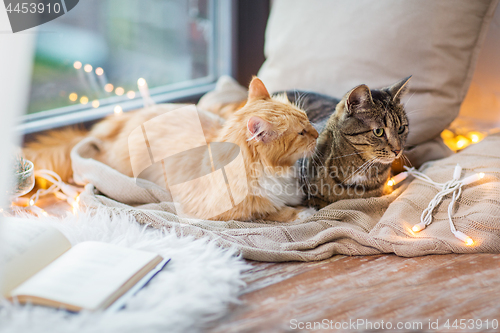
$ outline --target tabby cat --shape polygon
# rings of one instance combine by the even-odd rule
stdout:
[[[386,88],[370,90],[366,85],[358,85],[339,100],[321,94],[292,91],[287,92],[288,99],[305,110],[310,120],[320,132],[315,155],[298,162],[304,188],[307,195],[307,205],[320,209],[338,200],[349,198],[363,198],[383,195],[387,190],[386,184],[390,175],[391,165],[394,160],[401,157],[408,134],[408,120],[401,99],[406,92],[410,76]]]

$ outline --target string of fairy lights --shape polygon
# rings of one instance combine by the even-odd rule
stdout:
[[[462,192],[462,187],[483,179],[486,175],[483,173],[476,173],[460,181],[461,166],[457,165],[454,172],[453,179],[445,183],[439,183],[435,182],[426,175],[419,172],[413,168],[403,167],[407,170],[398,174],[388,180],[387,187],[392,188],[410,176],[412,176],[435,186],[440,190],[436,195],[429,203],[428,207],[422,212],[421,218],[421,222],[413,226],[408,232],[417,233],[423,230],[432,223],[433,217],[432,213],[436,207],[447,195],[451,195],[451,201],[448,207],[448,218],[451,231],[455,237],[462,241],[468,246],[474,246],[475,242],[472,238],[460,231],[456,230],[452,218],[453,209]],[[446,145],[454,152],[458,152],[473,144],[480,142],[489,134],[496,133],[496,130],[485,132],[465,130],[460,128],[455,130],[445,129],[440,135]]]
[[[454,132],[449,129],[445,129],[441,134],[441,137],[446,145],[455,152],[459,151],[463,149],[472,144],[478,143],[485,138],[486,134],[478,131]]]
[[[88,64],[83,64],[79,61],[74,61],[73,66],[77,72],[78,78],[80,82],[84,87],[88,87],[91,91],[98,92],[104,91],[109,97],[113,93],[117,96],[125,96],[129,99],[134,99],[137,95],[135,91],[131,90],[125,92],[124,88],[120,86],[115,86],[108,81],[104,68],[98,67],[94,69],[92,65]],[[93,108],[97,108],[101,106],[101,101],[97,99],[90,100],[89,96],[84,94],[79,96],[77,92],[70,92],[68,98],[71,102],[86,105],[90,103]],[[144,78],[140,78],[138,81],[139,90],[145,87],[147,90],[147,84]],[[149,97],[148,104],[152,101],[148,91],[147,93]],[[115,113],[120,113],[115,110]]]
[[[426,209],[424,209],[421,215],[420,223],[414,225],[410,230],[411,233],[417,233],[423,230],[433,222],[433,213],[435,209],[444,199],[447,195],[452,195],[451,200],[448,206],[448,219],[451,231],[456,238],[464,242],[468,246],[473,246],[475,243],[473,239],[461,231],[457,230],[453,222],[453,210],[457,201],[460,197],[462,193],[462,187],[478,181],[485,177],[485,173],[482,172],[473,174],[461,180],[461,176],[462,168],[458,163],[454,170],[453,177],[450,181],[443,183],[439,183],[432,180],[429,176],[417,171],[414,167],[410,168],[406,166],[404,167],[406,171],[400,173],[389,180],[387,184],[388,186],[392,187],[398,184],[410,176],[430,184],[440,190],[429,203]]]

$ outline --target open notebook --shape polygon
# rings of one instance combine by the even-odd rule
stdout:
[[[0,253],[0,268],[3,276],[0,277],[0,291],[3,296],[9,299],[17,298],[20,303],[28,303],[64,308],[71,311],[106,309],[111,306],[116,309],[121,307],[128,295],[135,292],[148,282],[169,261],[155,253],[127,248],[100,242],[83,242],[72,247],[64,235],[55,228],[31,220],[14,218],[4,218],[0,227],[1,236]]]

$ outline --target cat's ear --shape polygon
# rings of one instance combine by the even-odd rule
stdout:
[[[271,141],[276,138],[276,133],[274,132],[271,124],[265,120],[257,116],[253,116],[248,119],[247,126],[248,130],[250,133],[250,137],[247,141],[255,140],[260,141],[267,143]]]
[[[370,90],[367,86],[363,84],[356,87],[349,92],[346,101],[346,106],[349,113],[353,113],[356,110],[360,108],[365,108],[370,107],[373,103],[372,96]]]
[[[249,91],[248,100],[265,99],[269,99],[270,97],[269,93],[266,88],[262,81],[258,78],[254,76],[249,86]]]
[[[408,83],[412,76],[410,76],[406,78],[399,81],[391,86],[387,88],[392,97],[393,100],[395,101],[399,99],[399,100],[407,93],[408,89]]]

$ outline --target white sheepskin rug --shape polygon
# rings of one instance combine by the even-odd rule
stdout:
[[[174,234],[142,226],[127,216],[116,215],[110,218],[108,213],[100,213],[94,216],[82,214],[61,219],[51,218],[39,219],[40,223],[48,223],[58,228],[70,241],[73,245],[85,241],[98,241],[116,244],[121,246],[156,252],[171,259],[164,269],[143,289],[127,302],[126,308],[116,312],[107,312],[70,314],[64,311],[44,307],[13,305],[0,297],[0,333],[48,332],[57,333],[138,332],[196,332],[202,330],[209,322],[226,314],[229,304],[237,302],[238,291],[243,287],[242,274],[249,266],[231,250],[224,250],[205,240],[195,240],[190,237],[179,238]]]

